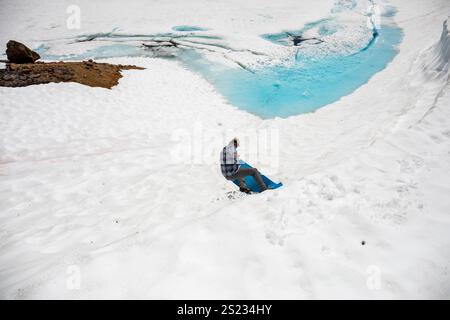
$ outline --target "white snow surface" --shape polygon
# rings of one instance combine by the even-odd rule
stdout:
[[[145,58],[113,58],[105,61],[146,67],[144,71],[125,71],[119,85],[110,90],[69,83],[39,85],[22,88],[0,88],[0,299],[158,298],[289,299],[343,298],[348,299],[450,298],[450,97],[449,74],[450,46],[449,22],[450,4],[448,0],[395,0],[388,2],[399,10],[394,19],[405,33],[395,60],[354,93],[312,113],[281,119],[262,120],[227,103],[206,80],[174,61]],[[210,28],[234,45],[258,50],[267,45],[258,34],[301,28],[302,24],[328,15],[335,1],[228,1],[55,1],[2,0],[0,15],[0,44],[3,48],[9,38],[36,46],[48,39],[109,31],[118,26],[125,33],[165,32],[175,25],[195,25]],[[236,187],[222,178],[217,162],[219,151],[234,136],[242,137],[241,154],[284,186],[280,189],[249,196],[235,194]],[[254,154],[255,132],[277,132],[277,157]],[[67,6],[74,3],[81,7],[82,29],[66,30]],[[190,154],[189,160],[176,157]]]

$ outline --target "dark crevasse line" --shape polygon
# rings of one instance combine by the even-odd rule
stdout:
[[[357,54],[367,50],[373,46],[377,40],[377,39],[379,36],[379,32],[376,28],[373,33],[373,35],[371,39],[368,44],[364,47],[357,53],[354,54]]]
[[[232,50],[230,47],[217,42],[223,40],[221,36],[202,34],[198,34],[194,32],[184,32],[176,33],[172,32],[148,34],[139,34],[117,33],[118,28],[114,28],[111,32],[84,34],[73,38],[55,39],[58,41],[65,40],[67,45],[69,45],[86,42],[109,42],[109,44],[101,45],[94,49],[89,49],[80,54],[70,54],[58,55],[49,53],[52,45],[52,41],[47,41],[36,48],[34,50],[40,54],[43,60],[72,60],[97,59],[119,57],[153,57],[157,56],[166,57],[175,57],[174,52],[166,54],[164,53],[159,54],[145,49],[148,49],[145,44],[159,41],[160,42],[176,40],[183,46],[189,46],[189,44],[210,46],[227,50]],[[205,28],[200,28],[203,30],[210,30]]]
[[[370,22],[372,26],[372,30],[373,34],[372,38],[369,42],[361,51],[364,51],[368,49],[374,44],[377,39],[379,35],[379,30],[378,30],[376,21],[374,19],[376,4],[374,1],[375,0],[369,0],[372,6],[371,8],[371,12],[370,12],[368,17]]]
[[[216,36],[189,34],[162,33],[150,34],[125,34],[103,33],[97,33],[99,34],[86,35],[78,37],[74,39],[77,42],[83,42],[103,40],[134,39],[138,38],[144,40],[146,39],[149,40],[156,38],[175,38],[173,39],[182,38],[195,38],[215,40],[220,40],[223,38]]]

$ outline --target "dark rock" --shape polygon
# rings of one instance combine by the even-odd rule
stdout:
[[[60,68],[55,68],[54,71],[54,73],[58,75],[62,75],[67,74],[68,71],[66,69]]]
[[[14,74],[7,74],[9,73],[3,75],[3,80],[8,81],[12,81],[17,79],[17,76]]]
[[[7,86],[14,87],[20,87],[21,85],[20,81],[11,81],[7,83]]]
[[[6,52],[8,60],[13,63],[33,63],[40,58],[39,54],[33,51],[21,43],[13,40],[9,40],[7,44],[7,48]]]
[[[293,44],[294,46],[298,46],[300,44],[302,44],[300,43],[306,40],[301,36],[293,36],[292,38]]]

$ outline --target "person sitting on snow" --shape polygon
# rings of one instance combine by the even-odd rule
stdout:
[[[268,190],[259,172],[256,168],[241,168],[239,159],[238,158],[237,149],[239,146],[239,142],[238,138],[234,138],[228,145],[224,147],[221,153],[221,171],[224,177],[228,180],[232,181],[237,179],[239,182],[240,192],[250,193],[252,191],[244,184],[244,178],[247,176],[252,176],[255,180],[261,192]]]

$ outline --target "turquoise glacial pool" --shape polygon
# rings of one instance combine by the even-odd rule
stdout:
[[[328,104],[332,103],[349,94],[368,81],[372,76],[385,68],[397,53],[397,46],[400,42],[402,37],[402,29],[392,26],[383,26],[378,32],[378,36],[371,42],[369,46],[365,46],[357,53],[345,56],[331,56],[317,59],[309,57],[296,56],[295,62],[288,66],[273,66],[255,70],[253,74],[243,69],[229,69],[213,66],[200,56],[193,54],[183,59],[187,67],[200,73],[233,105],[263,118],[286,117],[313,111]]]

